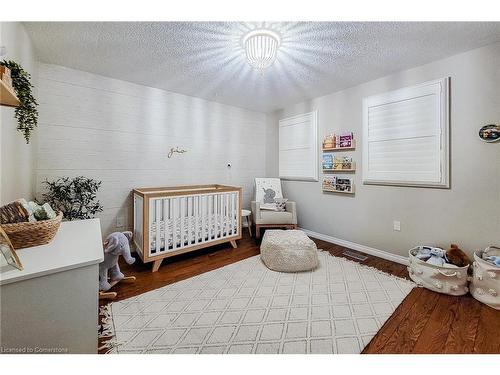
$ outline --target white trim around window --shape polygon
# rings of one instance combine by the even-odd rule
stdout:
[[[449,176],[449,77],[369,97],[363,100],[363,184],[369,184],[446,188],[450,187]]]

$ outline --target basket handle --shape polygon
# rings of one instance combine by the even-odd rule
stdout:
[[[452,277],[457,276],[458,273],[456,271],[450,274],[449,274],[438,269],[437,271],[442,275],[448,277]]]

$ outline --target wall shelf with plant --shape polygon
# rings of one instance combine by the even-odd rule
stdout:
[[[38,104],[32,93],[31,75],[23,69],[18,63],[10,60],[4,60],[0,62],[1,71],[0,82],[0,91],[1,95],[0,104],[8,106],[15,107],[15,117],[18,122],[17,130],[23,133],[26,143],[29,143],[32,131],[36,128],[38,121]]]
[[[9,87],[7,83],[6,83],[2,80],[0,80],[0,105],[5,106],[14,107],[18,107],[20,104],[20,102],[12,87]]]

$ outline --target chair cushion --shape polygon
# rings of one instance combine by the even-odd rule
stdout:
[[[293,216],[291,212],[283,212],[264,210],[260,210],[261,218],[257,220],[259,223],[272,224],[295,224],[293,221]]]
[[[264,235],[261,246],[261,259],[268,268],[272,270],[284,272],[297,272],[310,270],[318,267],[318,258],[316,245],[305,233],[299,230],[267,230]]]

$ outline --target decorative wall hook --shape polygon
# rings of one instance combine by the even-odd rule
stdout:
[[[174,153],[182,154],[187,152],[187,150],[183,149],[179,149],[178,145],[176,148],[171,148],[167,156],[169,158],[171,158],[172,157]]]

